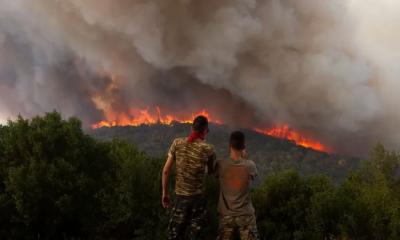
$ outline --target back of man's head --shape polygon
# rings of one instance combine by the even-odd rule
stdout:
[[[193,124],[192,126],[194,131],[201,133],[202,133],[208,130],[208,120],[205,116],[199,115],[194,119]]]
[[[245,135],[240,131],[234,131],[236,132],[232,132],[230,136],[230,147],[235,150],[240,151],[245,149]]]

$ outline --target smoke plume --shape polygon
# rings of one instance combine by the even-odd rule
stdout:
[[[205,108],[226,122],[240,126],[268,126],[284,123],[313,136],[342,153],[365,153],[372,143],[381,142],[392,148],[398,148],[400,140],[399,122],[400,82],[400,46],[400,2],[393,0],[258,0],[204,0],[200,1],[188,0],[35,0],[0,0],[0,119],[5,119],[18,115],[31,116],[55,109],[67,116],[75,115],[81,118],[86,126],[104,119],[106,111],[127,112],[131,106],[159,106],[170,111],[181,112]]]

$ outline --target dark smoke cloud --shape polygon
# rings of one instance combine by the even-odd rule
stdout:
[[[400,26],[398,16],[400,5],[392,0],[375,1],[371,0],[287,0],[223,0],[215,1],[173,0],[84,0],[35,0],[0,0],[0,93],[2,97],[0,104],[0,118],[12,117],[19,113],[30,116],[54,109],[61,110],[66,116],[75,115],[81,117],[87,126],[104,118],[104,113],[110,110],[126,112],[133,106],[159,106],[175,112],[193,111],[205,107],[225,121],[242,126],[268,126],[280,123],[286,123],[319,139],[343,153],[365,153],[372,143],[380,141],[396,149],[400,138],[397,128],[400,117],[398,109],[400,72],[396,67],[400,63],[399,34]]]

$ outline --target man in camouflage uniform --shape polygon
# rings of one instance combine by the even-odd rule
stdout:
[[[162,183],[163,190],[162,195],[162,203],[164,208],[168,208],[170,204],[170,200],[168,192],[169,179],[170,171],[174,162],[176,163],[176,178],[175,189],[176,197],[168,228],[168,239],[185,239],[186,230],[189,228],[189,239],[201,239],[202,228],[204,224],[206,200],[203,195],[203,184],[205,175],[209,168],[211,170],[214,163],[215,157],[214,147],[203,140],[208,132],[208,120],[203,116],[199,116],[194,119],[191,135],[187,138],[178,138],[173,141],[168,153],[168,157],[163,170]]]
[[[220,194],[218,206],[218,211],[220,215],[220,219],[219,240],[231,240],[235,232],[239,232],[241,240],[258,240],[259,238],[256,223],[255,213],[250,194],[251,183],[257,175],[257,171],[255,163],[253,161],[246,159],[245,144],[245,135],[241,132],[237,131],[232,133],[230,137],[230,150],[231,154],[230,158],[217,161],[216,166],[216,174],[219,179],[220,187]]]

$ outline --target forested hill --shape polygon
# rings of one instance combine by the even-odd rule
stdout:
[[[80,121],[74,118],[63,120],[60,114],[55,112],[30,119],[19,118],[0,127],[0,239],[61,239],[136,240],[165,239],[170,211],[162,208],[160,199],[161,175],[164,159],[149,156],[134,145],[122,140],[104,141],[97,140],[82,131]],[[347,175],[342,181],[335,183],[324,174],[303,176],[295,170],[286,170],[268,174],[261,183],[253,188],[252,198],[256,213],[258,229],[262,239],[301,240],[344,239],[363,239],[367,240],[382,239],[395,240],[400,239],[400,154],[385,150],[384,146],[378,145],[372,150],[369,158],[362,160],[361,166]],[[352,159],[341,158],[297,147],[290,143],[246,131],[252,156],[264,170],[284,168],[294,166],[306,173],[320,173],[341,174],[351,167]],[[131,140],[154,154],[164,154],[172,139],[177,136],[185,136],[190,126],[178,124],[172,127],[164,126],[145,126],[134,128],[99,129],[91,133],[99,138],[109,138],[117,136]],[[208,203],[206,221],[202,239],[216,239],[218,228],[217,201],[219,192],[217,180],[213,177],[206,177],[205,194]],[[226,141],[230,128],[223,126],[212,126],[210,139],[223,154],[226,145]],[[173,200],[173,180],[169,189]]]
[[[357,158],[346,157],[333,154],[328,154],[299,146],[290,141],[267,136],[250,130],[243,130],[247,138],[247,146],[250,158],[256,162],[259,169],[260,181],[269,173],[292,168],[296,169],[302,174],[306,175],[325,174],[336,180],[340,180],[344,178],[349,170],[356,169],[361,161]],[[190,124],[175,123],[171,125],[144,125],[136,127],[129,126],[125,127],[100,128],[94,130],[90,130],[90,135],[102,140],[109,140],[115,138],[125,139],[137,145],[140,149],[149,154],[156,157],[165,157],[170,144],[174,138],[179,137],[187,136],[190,131]],[[226,157],[228,153],[228,141],[229,133],[234,129],[225,125],[210,125],[211,130],[206,140],[215,145],[218,157]]]

